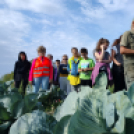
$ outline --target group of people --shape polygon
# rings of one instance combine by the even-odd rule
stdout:
[[[24,93],[29,80],[30,84],[34,85],[36,94],[38,92],[40,87],[42,86],[42,90],[48,90],[52,84],[57,85],[61,88],[59,89],[66,91],[68,95],[71,91],[75,91],[79,92],[81,90],[81,86],[87,86],[91,87],[94,86],[96,78],[100,72],[105,72],[108,80],[107,87],[114,84],[114,92],[120,91],[124,89],[129,89],[131,85],[134,81],[134,71],[133,73],[134,65],[134,19],[131,26],[131,30],[126,32],[118,39],[116,39],[111,47],[111,54],[107,50],[110,43],[108,39],[101,38],[98,42],[93,54],[95,58],[96,64],[93,59],[88,57],[88,50],[85,48],[81,48],[80,53],[76,47],[71,48],[72,56],[69,60],[66,54],[62,56],[62,60],[56,60],[55,63],[56,65],[53,64],[53,56],[49,53],[46,57],[46,48],[43,46],[39,46],[37,50],[39,56],[33,60],[31,64],[27,59],[25,52],[20,52],[19,55],[18,60],[15,64],[14,70],[14,74],[15,88],[19,88],[21,82],[23,79],[23,89]],[[110,63],[114,62],[111,70]]]

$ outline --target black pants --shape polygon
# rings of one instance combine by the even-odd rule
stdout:
[[[114,88],[114,92],[123,91],[121,90],[126,89],[126,87],[124,77],[124,67],[122,66],[117,66],[117,65],[113,63],[113,69],[112,70],[113,74]]]
[[[80,85],[84,86],[88,86],[92,88],[92,80],[82,80],[81,78],[81,84]]]
[[[22,91],[25,95],[26,86],[28,85],[28,80],[22,79]],[[21,81],[15,81],[15,88],[19,88],[20,87]]]

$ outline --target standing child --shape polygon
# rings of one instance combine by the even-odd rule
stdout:
[[[101,38],[98,43],[96,47],[95,52],[96,64],[91,76],[92,81],[92,85],[93,85],[95,84],[95,80],[98,75],[101,71],[105,71],[107,75],[109,83],[108,83],[109,85],[113,78],[112,77],[112,76],[110,68],[111,58],[110,54],[106,51],[109,45],[109,41],[106,39]]]
[[[59,85],[59,79],[60,75],[59,70],[60,64],[60,60],[56,60],[56,67],[54,69],[54,75],[53,84],[55,85]]]
[[[91,77],[92,71],[95,65],[94,61],[90,58],[88,58],[88,50],[84,48],[82,48],[81,51],[81,55],[83,58],[80,62],[78,66],[79,69],[78,70],[79,74],[80,72],[81,85],[85,86],[89,85],[88,86],[92,87],[92,82]]]
[[[14,75],[15,87],[17,88],[21,87],[20,86],[22,80],[23,88],[22,94],[26,95],[25,94],[26,87],[28,84],[28,78],[29,72],[31,65],[31,64],[27,59],[26,53],[24,52],[20,52],[18,56],[18,60],[15,64],[14,71]]]
[[[46,48],[43,46],[39,46],[37,50],[38,54],[38,57],[33,60],[31,69],[29,75],[29,80],[30,84],[32,84],[34,80],[35,88],[35,93],[38,93],[40,87],[42,84],[42,90],[46,90],[47,91],[49,87],[49,82],[52,82],[53,76],[53,69],[51,61],[45,56],[46,54]]]
[[[69,81],[67,80],[68,74],[67,68],[68,62],[68,56],[67,55],[63,55],[62,60],[62,64],[60,66],[60,70],[59,68],[60,72],[60,89],[66,91],[68,95],[68,93],[69,93],[71,88],[70,87]]]
[[[81,58],[78,53],[78,49],[74,47],[71,49],[71,51],[73,56],[69,59],[68,64],[68,71],[70,72],[70,76],[69,74],[68,78],[70,82],[71,87],[71,91],[78,91],[76,92],[80,91],[80,81],[78,69],[78,65],[81,59]]]

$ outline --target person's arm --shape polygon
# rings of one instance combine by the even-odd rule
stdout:
[[[95,52],[95,56],[97,60],[103,60],[103,59],[105,52],[103,44],[101,47],[101,54],[100,54],[97,52]]]
[[[91,71],[95,68],[93,67],[88,68],[84,69],[84,71]]]
[[[32,63],[31,68],[29,72],[29,82],[32,82],[33,80],[33,71],[35,64],[36,59],[34,59]]]
[[[83,71],[84,71],[81,67],[81,61],[78,65],[78,71],[79,73]]]
[[[112,61],[112,59],[110,55],[108,60],[103,60],[100,62],[105,63],[111,63]]]
[[[124,46],[121,46],[120,48],[120,52],[121,54],[132,55],[134,54],[134,50],[130,49],[128,49]]]
[[[67,66],[67,70],[69,74],[71,72],[70,65],[70,60],[69,60]]]
[[[134,54],[134,50],[126,48],[128,47],[128,36],[130,32],[131,31],[128,31],[124,33],[121,39],[120,46],[120,53],[122,54],[129,55],[133,55]]]
[[[121,63],[118,62],[115,58],[115,54],[116,54],[115,50],[112,49],[112,59],[114,63],[118,66],[122,65],[121,64]]]
[[[51,60],[50,63],[50,73],[49,80],[52,81],[53,81],[53,68]]]

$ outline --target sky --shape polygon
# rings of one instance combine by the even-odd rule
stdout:
[[[89,50],[89,57],[93,58],[93,49],[95,49],[96,44],[101,37],[109,39],[111,46],[113,41],[126,31],[130,29],[132,21],[134,17],[133,7],[134,8],[134,0],[0,0],[0,77],[4,75],[13,71],[15,62],[18,58],[18,53],[21,51],[25,51],[27,54],[29,60],[33,59],[37,57],[37,50],[38,46],[42,45],[46,47],[47,53],[53,54],[54,60],[61,59],[62,54],[66,54],[71,58],[71,47],[77,47],[80,51],[80,48],[85,47]]]

